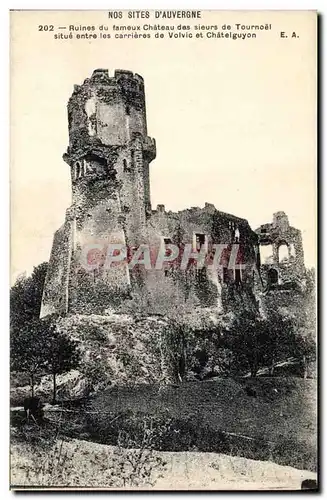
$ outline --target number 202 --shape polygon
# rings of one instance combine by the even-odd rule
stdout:
[[[41,31],[54,31],[54,26],[52,25],[39,25],[38,30]]]

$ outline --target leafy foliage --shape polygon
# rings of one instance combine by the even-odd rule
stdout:
[[[56,403],[56,375],[66,372],[78,367],[80,360],[80,354],[77,342],[71,339],[66,335],[58,332],[55,319],[56,318],[48,317],[41,321],[43,324],[43,334],[42,343],[43,353],[45,361],[45,365],[47,372],[53,375],[53,402]]]
[[[118,448],[114,450],[114,455],[112,460],[113,466],[111,473],[111,485],[122,487],[144,486],[149,485],[154,486],[158,475],[166,467],[166,462],[159,456],[154,453],[154,447],[160,433],[160,428],[154,427],[151,420],[145,418],[142,423],[141,435],[141,439],[136,441],[129,433],[123,430],[119,431],[118,440]]]
[[[35,376],[41,373],[44,368],[44,358],[42,354],[42,328],[39,319],[43,290],[48,265],[45,261],[33,269],[31,276],[21,275],[10,289],[10,327],[11,331],[10,340],[10,351],[11,371],[24,372],[29,375],[31,383],[32,395],[34,391],[34,386]]]
[[[25,323],[23,327],[13,329],[10,338],[10,362],[12,371],[24,372],[29,375],[31,383],[32,397],[34,394],[34,384],[35,376],[43,373],[46,369],[46,358],[43,343],[43,324],[39,319],[35,318]]]
[[[66,372],[78,366],[80,358],[80,354],[77,347],[77,343],[65,335],[57,331],[56,324],[56,318],[52,317],[48,317],[42,320],[38,319],[31,320],[25,324],[24,328],[18,329],[13,329],[11,336],[11,370],[27,372],[31,376],[32,393],[33,395],[34,376],[37,374],[52,374],[54,386],[53,400],[55,403],[56,397],[56,375]]]
[[[278,294],[271,294],[265,298],[265,305],[264,314],[244,308],[239,308],[220,317],[218,322],[214,325],[205,325],[201,328],[190,328],[187,334],[188,369],[192,370],[196,377],[202,379],[213,375],[226,376],[244,375],[250,373],[252,377],[257,375],[259,369],[263,368],[268,369],[269,374],[273,375],[276,364],[290,360],[302,364],[302,373],[305,378],[308,372],[308,362],[316,360],[316,346],[315,335],[316,329],[314,299],[314,289],[312,273],[308,273],[305,292],[294,296],[289,304],[285,306],[285,297]]]
[[[128,487],[153,486],[164,470],[167,463],[154,450],[154,444],[160,439],[161,429],[152,425],[152,420],[145,417],[138,422],[138,433],[137,438],[132,428],[130,430],[125,426],[123,430],[118,430],[115,450],[105,449],[95,452],[88,452],[85,448],[85,443],[68,440],[64,433],[66,426],[62,419],[64,412],[63,408],[56,423],[51,421],[51,427],[44,426],[36,432],[34,427],[21,426],[15,430],[15,441],[19,440],[29,450],[29,459],[19,471],[20,475],[24,474],[27,485],[37,486],[78,486],[99,487],[99,475],[101,485],[108,487]]]
[[[21,276],[10,289],[10,319],[11,333],[10,337],[11,355],[11,370],[28,373],[31,381],[32,395],[34,391],[34,376],[52,373],[54,382],[54,402],[56,397],[55,376],[70,370],[78,366],[79,360],[79,354],[76,343],[67,336],[57,331],[57,317],[48,317],[43,320],[39,319],[44,285],[48,264],[45,262],[35,267],[30,277]]]
[[[33,268],[34,269],[30,277],[23,275],[19,277],[11,288],[10,293],[10,321],[11,329],[18,329],[24,327],[27,321],[39,318],[44,284],[48,266],[48,263],[44,262]]]

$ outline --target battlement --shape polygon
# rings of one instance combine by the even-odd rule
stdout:
[[[110,76],[108,69],[99,68],[94,70],[90,78],[85,79],[82,85],[74,85],[73,96],[82,92],[86,89],[98,86],[104,87],[108,87],[108,90],[114,88],[144,93],[144,80],[142,76],[129,70],[118,69],[114,71],[114,75]]]
[[[147,135],[145,94],[143,78],[138,74],[128,70],[117,69],[112,76],[107,69],[99,68],[94,70],[91,76],[85,79],[82,85],[75,85],[74,90],[68,102],[68,119],[69,125],[70,147],[77,149],[86,144],[122,145],[127,144],[135,133],[141,134],[142,142]],[[156,155],[155,142],[145,138],[145,153],[149,161],[153,160]]]

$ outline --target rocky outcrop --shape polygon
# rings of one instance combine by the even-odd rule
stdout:
[[[60,319],[58,325],[59,330],[66,333],[72,338],[79,342],[82,353],[82,360],[80,371],[89,382],[93,390],[113,384],[125,384],[148,383],[161,381],[166,376],[161,368],[163,355],[161,346],[162,338],[169,333],[169,322],[163,318],[157,317],[140,317],[123,314],[112,314],[106,316],[98,315],[69,315]],[[169,357],[168,351],[165,356]]]

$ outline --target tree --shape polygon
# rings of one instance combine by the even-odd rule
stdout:
[[[295,339],[295,355],[301,359],[303,368],[303,378],[307,378],[308,374],[308,370],[310,361],[316,361],[316,353],[317,347],[314,339],[310,336],[303,334],[299,333]]]
[[[316,300],[315,272],[314,268],[306,269],[306,279],[305,302],[304,306],[295,317],[295,333],[294,354],[302,360],[303,370],[303,378],[307,378],[308,375],[309,361],[316,361],[317,348],[316,339],[317,335]]]
[[[264,347],[263,360],[265,365],[268,365],[269,371],[269,375],[272,376],[277,362],[283,360],[293,355],[293,351],[292,347],[294,336],[294,322],[291,316],[287,312],[278,308],[271,308],[268,312],[262,323],[262,342]]]
[[[238,314],[233,317],[229,325],[225,328],[222,336],[221,345],[233,352],[236,371],[243,372],[249,368],[252,378],[256,376],[259,368],[262,365],[264,349],[263,322],[260,317],[251,311],[243,310],[242,314]]]
[[[79,359],[79,354],[76,343],[63,334],[57,332],[56,323],[57,317],[48,317],[43,320],[39,320],[44,285],[48,264],[44,262],[34,268],[30,277],[23,275],[17,279],[10,292],[10,315],[11,337],[11,370],[25,372],[30,375],[32,397],[34,393],[35,374],[51,373],[53,377],[53,401],[56,401],[56,375],[72,369],[78,365]]]
[[[71,339],[65,334],[58,331],[56,325],[56,318],[48,317],[43,320],[44,327],[43,332],[43,349],[45,360],[46,371],[51,374],[53,378],[53,396],[52,403],[56,404],[56,395],[57,391],[56,382],[56,375],[64,373],[78,367],[80,360],[80,354],[77,342]]]
[[[53,402],[56,403],[56,376],[77,367],[80,359],[80,354],[77,347],[77,343],[64,334],[57,331],[56,322],[57,317],[48,317],[42,320],[36,318],[27,322],[23,328],[16,328],[12,330],[11,337],[11,370],[16,371],[25,372],[29,374],[31,383],[31,392],[34,397],[34,385],[36,373],[42,375],[48,373],[53,376]]]
[[[42,344],[42,333],[43,325],[39,319],[43,290],[48,264],[44,262],[34,268],[32,274],[28,277],[24,274],[19,277],[11,288],[10,293],[10,326],[11,332],[10,337],[11,353],[10,351],[11,371],[25,372],[29,374],[31,387],[32,397],[34,393],[35,376],[44,370],[44,356]]]
[[[39,318],[43,291],[45,279],[48,267],[48,263],[44,262],[33,268],[34,269],[30,277],[23,275],[19,277],[11,288],[10,293],[10,323],[11,329],[19,328],[25,328],[27,322]]]
[[[43,326],[42,321],[36,318],[25,323],[24,327],[20,328],[16,328],[12,330],[10,338],[10,365],[12,371],[24,372],[29,375],[31,388],[31,395],[34,396],[34,392],[35,376],[43,372],[46,366],[46,360],[43,343]]]

